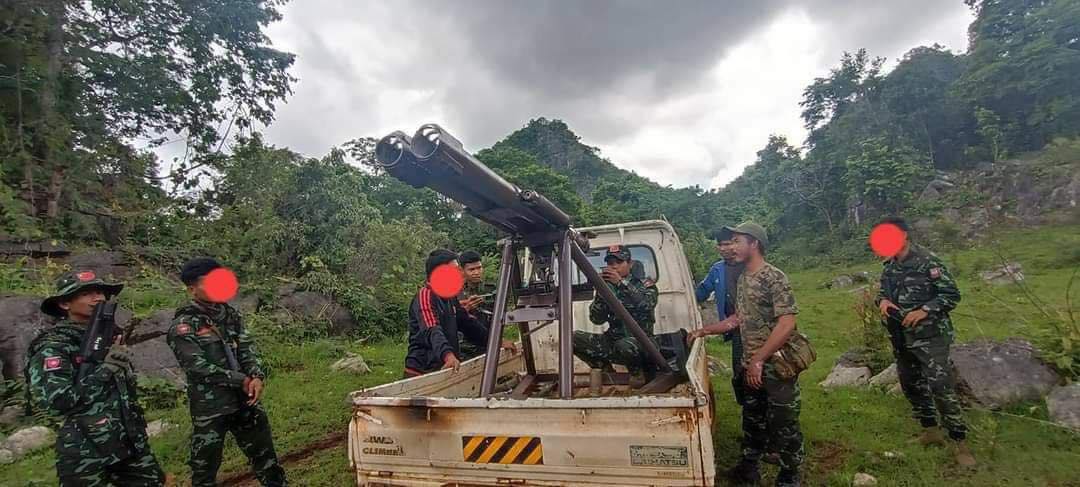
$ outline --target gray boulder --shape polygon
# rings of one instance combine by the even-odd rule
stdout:
[[[51,444],[53,440],[53,433],[51,429],[43,426],[33,426],[18,430],[4,440],[0,445],[0,449],[7,450],[11,452],[16,461],[27,454],[47,446]]]
[[[132,362],[137,373],[144,376],[164,379],[178,386],[183,386],[186,381],[174,354],[166,341],[166,335],[171,324],[173,310],[161,310],[138,322],[128,343],[132,354]]]
[[[872,374],[870,367],[848,367],[842,364],[837,364],[825,380],[818,384],[820,387],[828,389],[840,387],[854,387],[867,385]]]
[[[852,486],[855,487],[865,487],[874,486],[878,485],[878,480],[874,477],[868,474],[859,472],[854,475]]]
[[[54,319],[40,312],[41,298],[29,296],[9,296],[0,297],[0,357],[3,379],[10,380],[21,378],[26,359],[26,351],[30,343],[39,332],[53,323]]]
[[[372,370],[361,356],[357,354],[349,353],[343,358],[331,365],[331,370],[339,372],[349,372],[355,374],[363,374],[370,373]]]
[[[1023,269],[1021,264],[1016,262],[1011,262],[990,270],[984,271],[979,273],[979,277],[986,283],[994,285],[1006,285],[1024,281]]]
[[[841,275],[834,278],[831,282],[829,288],[834,289],[839,289],[848,288],[854,285],[855,281],[851,276],[847,275]]]
[[[952,348],[951,357],[956,367],[960,390],[981,405],[992,408],[1002,408],[1013,404],[1041,400],[1060,380],[1059,375],[1038,358],[1038,353],[1029,341],[1011,337],[1003,342],[981,339],[957,345]]]
[[[255,294],[250,294],[246,295],[238,296],[228,303],[230,305],[245,315],[252,314],[258,311],[262,303],[260,297]]]
[[[1073,383],[1072,385],[1054,388],[1047,398],[1046,402],[1050,419],[1057,423],[1071,428],[1080,432],[1080,383]]]
[[[0,412],[0,426],[11,426],[16,424],[23,418],[24,409],[22,406],[14,405],[3,408]]]
[[[90,269],[103,278],[114,280],[125,280],[135,275],[137,271],[137,265],[128,258],[124,253],[115,251],[92,251],[72,255],[68,261],[69,266],[73,269]]]
[[[177,427],[177,425],[173,423],[160,419],[149,423],[147,426],[146,431],[149,438],[155,438]]]
[[[869,381],[869,386],[886,387],[899,383],[897,365],[894,363],[873,377]]]
[[[278,321],[288,323],[297,323],[322,325],[333,335],[345,334],[355,329],[358,325],[347,309],[335,302],[331,297],[315,292],[302,291],[282,295],[276,303],[278,309],[274,315]]]

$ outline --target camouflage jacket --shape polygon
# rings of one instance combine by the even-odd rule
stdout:
[[[79,349],[85,327],[63,319],[54,326],[42,331],[30,344],[25,372],[30,398],[35,406],[52,415],[62,417],[64,422],[58,432],[56,443],[58,475],[78,474],[88,468],[106,466],[149,451],[144,414],[138,402],[134,374],[116,373],[99,364],[91,364],[82,379],[77,381],[81,360]]]
[[[789,280],[783,272],[767,263],[753,274],[748,270],[744,271],[738,281],[736,301],[736,312],[740,322],[740,331],[744,348],[744,360],[748,361],[767,341],[781,316],[798,314],[799,310]]]
[[[632,276],[625,279],[617,285],[607,283],[630,314],[648,335],[654,335],[655,313],[659,293],[654,283],[650,280],[642,280]],[[615,338],[628,337],[632,335],[603,299],[597,296],[590,306],[590,320],[595,324],[609,323],[609,327],[604,333]]]
[[[884,265],[877,302],[887,299],[900,307],[902,315],[922,307],[928,314],[928,318],[904,332],[927,337],[938,333],[952,335],[953,329],[949,312],[955,308],[961,299],[959,289],[947,268],[939,258],[924,247],[912,245],[906,259],[900,262],[895,259],[887,260]]]
[[[247,400],[242,388],[246,377],[265,378],[253,342],[244,330],[239,312],[227,304],[209,306],[192,303],[177,310],[167,336],[167,340],[187,378],[189,403],[192,417],[206,419],[238,411]],[[235,371],[230,366],[225,346],[231,349],[238,365]]]

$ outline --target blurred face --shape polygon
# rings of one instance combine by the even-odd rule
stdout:
[[[195,300],[207,303],[211,302],[211,300],[207,294],[204,286],[205,276],[199,278],[197,282],[192,285],[188,287],[189,292]]]
[[[606,261],[606,267],[615,271],[619,276],[624,278],[629,276],[631,268],[631,263],[628,261],[621,261],[615,258],[608,258]]]
[[[717,248],[721,256],[725,260],[735,260],[735,244],[733,240],[722,240],[718,242]]]
[[[462,268],[466,282],[472,284],[476,284],[481,282],[483,278],[483,266],[482,262],[472,262],[464,265]]]
[[[100,290],[94,289],[88,289],[77,294],[69,300],[58,304],[59,307],[67,312],[69,319],[76,322],[85,322],[89,321],[92,315],[94,307],[98,304],[105,301],[106,297],[104,293]]]
[[[733,239],[732,249],[735,261],[741,263],[748,261],[754,254],[757,245],[756,242],[751,243],[751,239],[749,236],[741,234],[737,234]]]

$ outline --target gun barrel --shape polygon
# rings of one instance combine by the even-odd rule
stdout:
[[[401,132],[395,132],[383,138],[376,146],[376,156],[380,164],[393,176],[415,187],[428,187],[465,206],[473,216],[511,234],[524,235],[564,230],[570,227],[571,218],[543,196],[533,191],[524,191],[500,176],[466,151],[460,141],[436,124],[424,124],[411,138]]]

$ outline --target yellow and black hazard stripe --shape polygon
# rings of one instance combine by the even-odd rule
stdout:
[[[539,437],[472,436],[462,436],[463,457],[466,462],[485,464],[509,464],[540,465],[544,464],[542,443]]]

